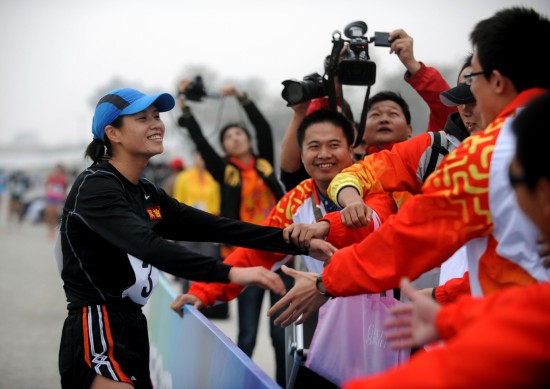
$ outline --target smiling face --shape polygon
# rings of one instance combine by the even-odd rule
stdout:
[[[347,140],[342,129],[334,124],[329,122],[320,122],[311,125],[306,129],[302,145],[302,161],[307,172],[313,178],[324,195],[332,179],[344,168],[349,166],[353,163],[352,156],[352,149]]]
[[[385,100],[374,103],[368,110],[364,137],[368,146],[381,146],[386,144],[399,142],[407,140],[412,134],[412,127],[408,124],[404,113],[401,107],[395,102],[391,100]]]
[[[149,158],[163,152],[163,139],[165,131],[165,127],[158,110],[153,104],[145,110],[135,114],[122,116],[122,124],[119,129],[112,126],[106,126],[106,133],[113,147],[114,153],[124,153],[131,156]]]

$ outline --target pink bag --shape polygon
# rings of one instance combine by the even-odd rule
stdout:
[[[410,356],[410,349],[397,351],[389,348],[384,336],[384,322],[390,315],[389,308],[402,303],[393,297],[393,290],[388,290],[385,296],[380,294],[368,294],[346,297],[332,298],[320,308],[318,323],[310,345],[305,366],[334,383],[340,386],[349,379],[366,376],[381,372],[405,362]]]

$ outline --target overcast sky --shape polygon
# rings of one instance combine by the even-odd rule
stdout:
[[[500,9],[514,5],[529,5],[548,17],[550,13],[550,0],[489,1],[473,0],[454,1],[440,0],[341,0],[337,1],[261,0],[214,1],[204,0],[0,0],[0,45],[2,56],[0,63],[0,101],[2,108],[0,146],[30,138],[50,145],[91,141],[90,129],[93,113],[90,100],[97,90],[117,77],[150,90],[173,92],[184,68],[191,65],[203,65],[217,72],[220,77],[234,79],[253,77],[264,80],[267,92],[280,94],[282,81],[289,78],[298,78],[315,71],[322,73],[322,59],[330,52],[332,31],[342,30],[350,22],[363,19],[369,27],[367,37],[373,36],[375,31],[389,31],[402,27],[413,37],[416,57],[428,64],[459,67],[465,54],[471,49],[467,36],[476,22],[490,16]],[[376,55],[377,73],[402,72],[403,67],[395,55],[389,56],[387,48],[370,47],[371,56]]]

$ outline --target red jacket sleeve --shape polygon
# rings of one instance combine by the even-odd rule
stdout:
[[[508,288],[482,299],[467,297],[461,299],[456,303],[443,307],[438,314],[436,322],[438,330],[444,338],[453,337],[442,347],[415,354],[410,361],[394,370],[364,379],[353,380],[344,385],[343,389],[414,388],[470,388],[475,387],[492,389],[517,387],[530,388],[550,387],[550,376],[547,371],[550,364],[550,301],[550,283],[538,284],[540,285]]]
[[[469,272],[465,272],[462,278],[454,278],[449,280],[444,284],[436,287],[435,294],[435,300],[439,303],[443,305],[453,302],[465,295],[470,297],[471,293],[469,279]]]
[[[320,221],[325,221],[330,223],[330,229],[327,238],[335,247],[340,248],[359,242],[373,231],[391,215],[397,212],[397,206],[393,198],[389,195],[385,193],[378,193],[376,194],[368,195],[364,198],[364,202],[375,212],[373,219],[367,226],[360,228],[348,228],[343,225],[339,211],[326,214]]]
[[[232,266],[243,267],[247,267],[262,266],[268,269],[272,269],[273,265],[281,260],[285,262],[292,257],[285,254],[274,253],[244,248],[236,248],[223,262]],[[243,286],[231,282],[227,284],[225,283],[215,283],[193,282],[190,287],[188,293],[199,297],[205,306],[209,306],[215,303],[215,301],[229,301],[237,297],[242,292]]]
[[[429,121],[427,131],[438,131],[444,129],[448,116],[452,113],[457,111],[457,107],[449,107],[443,104],[438,95],[451,88],[441,75],[438,70],[432,67],[428,67],[420,61],[421,67],[414,75],[408,77],[405,74],[405,79],[423,99],[429,107],[430,111]]]
[[[423,194],[414,196],[405,203],[398,213],[389,217],[378,230],[368,236],[361,242],[343,248],[334,253],[329,264],[325,268],[322,275],[324,284],[328,292],[334,296],[346,296],[367,293],[375,293],[398,287],[401,277],[415,279],[425,272],[438,266],[469,240],[490,234],[493,227],[489,206],[488,191],[470,191],[470,187],[488,188],[488,167],[481,158],[490,159],[495,140],[490,136],[476,138],[476,147],[485,149],[484,153],[470,153],[470,144],[473,138],[468,138],[462,145],[446,156],[438,168],[430,176],[422,188]],[[465,174],[463,166],[468,166],[479,173],[464,180]]]
[[[489,211],[489,199],[486,191],[471,191],[469,187],[488,188],[488,174],[479,174],[464,181],[465,172],[463,166],[477,167],[480,172],[489,169],[480,162],[481,156],[469,152],[470,137],[462,145],[446,156],[437,170],[432,173],[422,188],[423,193],[408,200],[397,214],[393,215],[376,231],[357,244],[345,247],[337,251],[323,271],[323,281],[328,292],[334,296],[346,296],[367,293],[375,293],[398,287],[400,278],[405,277],[414,280],[423,273],[438,266],[469,240],[490,234],[493,226]],[[492,149],[488,148],[488,155],[483,154],[483,158],[490,158]],[[489,143],[494,140],[488,137],[480,140]]]
[[[244,248],[237,248],[228,256],[224,259],[224,263],[239,267],[245,267],[262,266],[268,269],[272,269],[274,265],[280,262],[285,262],[291,259],[290,255],[262,251]],[[210,306],[216,301],[230,301],[239,295],[244,287],[231,282],[227,284],[221,283],[215,283],[193,282],[190,287],[188,293],[199,297],[205,306]],[[285,228],[292,223],[292,218],[297,208],[301,203],[294,198],[296,191],[291,191],[284,195],[273,209],[263,224],[269,226],[281,228]],[[311,182],[304,181],[297,190],[300,193],[310,190],[312,186]]]
[[[422,183],[417,174],[422,156],[432,144],[432,139],[429,134],[423,133],[404,142],[395,143],[391,151],[385,150],[367,156],[362,160],[343,170],[333,178],[327,190],[330,198],[337,204],[338,192],[345,187],[350,186],[356,188],[362,197],[370,193],[405,191],[415,194],[420,192]]]

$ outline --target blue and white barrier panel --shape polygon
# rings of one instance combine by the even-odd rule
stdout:
[[[149,336],[151,348],[150,357],[151,375],[155,389],[206,388],[251,388],[280,389],[280,386],[235,345],[235,343],[201,313],[190,305],[185,305],[183,320],[169,308],[176,295],[165,278],[161,276],[158,284],[144,310],[148,318]]]

